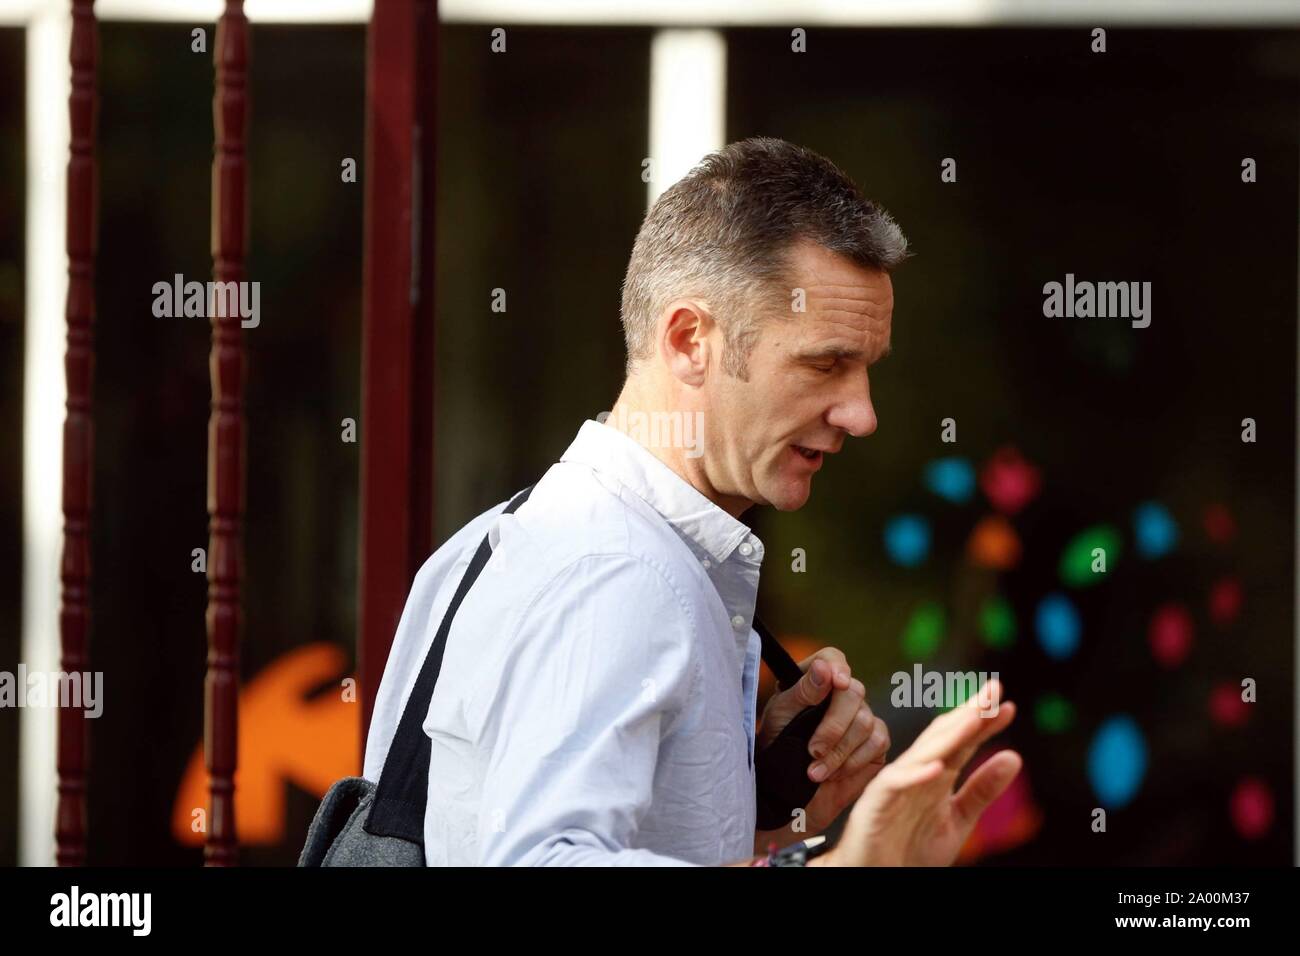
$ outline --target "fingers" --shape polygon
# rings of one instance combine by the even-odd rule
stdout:
[[[983,718],[983,725],[973,741],[961,749],[950,765],[959,769],[965,766],[980,746],[1007,727],[1013,721],[1017,711],[1014,703],[1007,701],[1001,704],[996,716]]]
[[[1010,711],[1010,716],[1005,716],[999,704],[1002,690],[1000,681],[992,679],[960,706],[934,719],[907,751],[897,759],[924,763],[938,758],[951,766],[962,752],[970,748],[991,723],[1003,721],[1008,724],[1015,711]],[[997,717],[983,718],[981,712],[990,713],[996,708]]]
[[[833,693],[826,713],[809,741],[809,753],[818,760],[809,768],[811,779],[821,782],[837,771],[856,750],[869,741],[878,720],[865,700],[865,687],[858,679],[850,679],[847,688]]]
[[[973,827],[981,815],[1009,786],[1021,769],[1023,760],[1015,751],[1003,750],[990,757],[973,772],[953,799],[952,808],[955,820],[964,828]]]
[[[890,733],[886,724],[881,718],[875,716],[869,736],[846,758],[839,768],[827,776],[826,781],[836,781],[852,776],[871,764],[883,765],[891,743]]]
[[[803,677],[793,686],[793,696],[800,709],[818,704],[831,692],[838,688],[848,687],[849,669],[843,653],[834,648],[824,648],[798,665],[804,670]]]

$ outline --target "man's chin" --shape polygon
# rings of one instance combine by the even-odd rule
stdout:
[[[802,481],[783,482],[779,489],[775,489],[767,501],[775,510],[783,512],[795,511],[804,506],[810,497],[811,489],[811,481],[806,480]]]

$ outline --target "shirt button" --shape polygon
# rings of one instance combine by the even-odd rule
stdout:
[[[741,555],[748,557],[753,553],[753,547],[747,541],[740,544],[738,549]]]
[[[730,620],[735,628],[739,628],[743,626],[745,622],[745,618],[740,615],[736,615]]]
[[[702,559],[702,566],[706,569],[711,568],[711,561],[707,558]]]

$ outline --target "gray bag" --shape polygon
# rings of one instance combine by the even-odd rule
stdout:
[[[404,866],[425,866],[422,841],[418,844],[402,838],[370,834],[365,829],[365,823],[374,801],[376,785],[362,777],[347,777],[336,781],[326,793],[309,828],[304,848],[298,863],[299,867]]]

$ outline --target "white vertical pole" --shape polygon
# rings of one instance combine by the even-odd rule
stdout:
[[[60,559],[62,534],[62,436],[66,388],[63,359],[66,337],[65,307],[68,281],[65,224],[66,206],[65,181],[70,145],[69,113],[71,16],[68,3],[48,0],[34,11],[27,30],[27,205],[23,455],[23,586],[21,658],[29,671],[57,671],[59,664]],[[54,865],[55,853],[57,709],[44,707],[20,709],[19,766],[18,861],[20,865]]]
[[[650,157],[652,161],[652,174],[648,187],[648,206],[653,204],[659,194],[687,173],[706,154],[724,145],[726,53],[725,41],[720,31],[668,29],[657,32],[652,42],[650,89]]]

